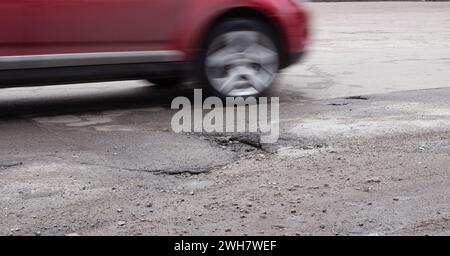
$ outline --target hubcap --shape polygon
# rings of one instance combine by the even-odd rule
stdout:
[[[220,93],[225,96],[249,96],[258,94],[266,90],[272,83],[275,77],[279,67],[279,58],[276,46],[267,36],[262,33],[254,31],[236,31],[227,33],[216,38],[212,43],[207,51],[206,64],[206,71],[207,77],[212,86]]]

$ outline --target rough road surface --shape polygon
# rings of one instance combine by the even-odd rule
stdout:
[[[173,134],[169,122],[175,112],[168,107],[172,99],[181,95],[192,96],[191,88],[168,89],[158,88],[137,81],[38,88],[4,89],[0,94],[0,235],[324,235],[450,235],[450,87],[450,47],[450,32],[449,3],[316,3],[309,6],[314,10],[317,30],[311,52],[303,64],[286,70],[280,81],[280,139],[277,144],[259,146],[252,135]]]

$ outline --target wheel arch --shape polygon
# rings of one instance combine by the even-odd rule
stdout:
[[[288,59],[288,55],[286,37],[284,31],[275,18],[268,15],[262,11],[257,9],[253,7],[242,6],[240,7],[234,7],[230,9],[224,11],[212,19],[213,20],[209,24],[204,30],[199,39],[197,46],[202,50],[205,46],[206,40],[215,27],[221,23],[229,19],[238,18],[244,18],[256,20],[264,23],[270,27],[270,28],[276,36],[281,49],[281,67],[283,68],[287,65]]]

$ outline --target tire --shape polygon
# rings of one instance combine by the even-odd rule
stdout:
[[[205,44],[202,48],[199,60],[199,80],[205,90],[210,94],[221,97],[241,97],[258,96],[267,93],[275,81],[277,74],[280,69],[281,57],[281,43],[270,26],[265,23],[256,20],[242,19],[230,19],[222,22],[215,26],[207,37]]]
[[[179,77],[168,77],[166,78],[155,78],[153,79],[151,78],[147,80],[157,86],[164,87],[175,87],[183,83],[183,79]]]

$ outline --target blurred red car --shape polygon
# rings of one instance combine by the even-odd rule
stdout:
[[[307,13],[298,0],[0,0],[0,87],[52,84],[144,78],[161,85],[173,85],[188,73],[195,73],[197,78],[213,93],[223,96],[246,96],[257,95],[265,91],[271,86],[278,71],[297,61],[302,54],[308,38]]]

